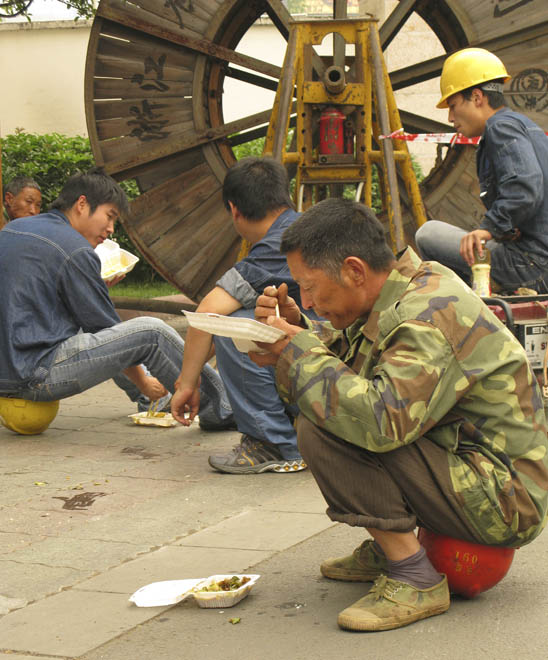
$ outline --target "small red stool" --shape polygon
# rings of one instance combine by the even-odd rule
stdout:
[[[419,528],[418,538],[432,564],[438,572],[446,574],[450,591],[468,598],[472,598],[496,585],[507,574],[514,556],[515,548],[483,545],[473,543],[434,533],[423,528]]]

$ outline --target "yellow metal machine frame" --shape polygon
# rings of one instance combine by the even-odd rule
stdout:
[[[411,213],[416,227],[426,222],[426,215],[406,142],[379,138],[403,128],[382,54],[376,19],[340,19],[325,21],[313,20],[292,22],[281,76],[266,137],[264,152],[286,164],[296,164],[295,204],[299,210],[304,210],[329,194],[341,196],[343,184],[355,184],[355,199],[372,206],[372,175],[374,166],[378,167],[383,207],[388,219],[390,235],[394,250],[398,252],[406,246],[400,201],[399,180],[405,185]],[[353,127],[353,153],[325,156],[318,154],[317,139],[320,113],[327,108],[335,108],[341,111]],[[314,46],[318,46],[333,33],[334,53],[329,66],[317,55]],[[295,137],[291,145],[287,144],[291,117],[295,113]],[[346,56],[346,50],[353,44],[354,56]]]

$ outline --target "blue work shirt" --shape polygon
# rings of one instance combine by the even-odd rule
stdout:
[[[501,236],[513,228],[521,230],[521,238],[512,245],[531,256],[541,266],[548,264],[548,138],[540,127],[527,117],[503,107],[488,119],[477,152],[477,171],[480,184],[480,196],[487,210],[480,226],[490,232],[495,240],[500,240]]]
[[[283,232],[300,216],[294,209],[288,209],[281,213],[270,227],[265,236],[251,247],[249,254],[225,273],[216,284],[222,288],[240,303],[246,309],[254,308],[258,296],[263,293],[264,287],[272,285],[278,287],[283,283],[287,283],[289,295],[301,306],[299,287],[292,278],[285,255],[280,254],[280,245]]]
[[[67,217],[61,211],[53,210],[36,216],[13,220],[0,231],[0,279],[2,291],[0,298],[0,392],[15,392],[29,385],[41,382],[53,360],[58,345],[80,331],[95,332],[120,322],[100,273],[100,260],[89,242],[71,226]]]

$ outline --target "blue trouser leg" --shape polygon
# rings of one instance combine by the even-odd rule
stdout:
[[[422,259],[426,261],[436,261],[450,268],[455,272],[466,282],[470,285],[471,279],[471,269],[460,254],[460,243],[462,238],[467,232],[462,229],[437,220],[429,220],[418,229],[415,235],[416,246]]]
[[[184,348],[184,342],[174,330],[161,320],[150,317],[139,317],[93,333],[79,333],[60,344],[49,369],[37,368],[36,383],[26,389],[16,392],[19,397],[34,400],[57,400],[77,394],[111,378],[132,398],[138,388],[121,373],[127,367],[142,364],[170,392],[174,392],[175,382],[180,372]],[[231,411],[221,379],[215,370],[207,364],[202,373],[200,416],[216,423],[230,417]]]
[[[519,243],[499,243],[491,239],[486,245],[491,254],[491,278],[505,291],[512,292],[521,287],[528,287],[542,294],[548,292],[548,277],[545,277],[546,269],[532,261],[530,257],[519,249]],[[450,268],[470,285],[471,279],[471,269],[460,255],[460,243],[463,236],[469,232],[441,221],[429,220],[417,230],[415,237],[417,248],[422,259],[437,261]]]
[[[274,369],[259,367],[251,361],[247,354],[238,351],[230,338],[214,336],[218,369],[226,389],[227,393],[239,431],[260,440],[264,440],[276,445],[284,458],[288,459],[301,458],[296,443],[296,433],[285,406],[278,394],[275,383]],[[254,318],[254,310],[239,309],[230,316]]]

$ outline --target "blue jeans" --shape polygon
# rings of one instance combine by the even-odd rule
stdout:
[[[242,433],[275,445],[285,459],[300,458],[295,429],[288,413],[296,416],[298,412],[297,408],[287,410],[276,389],[274,369],[270,367],[259,367],[251,361],[248,355],[237,350],[231,338],[214,336],[218,370],[224,383],[238,429]],[[254,309],[239,309],[230,316],[237,317],[254,318]]]
[[[139,317],[118,324],[95,333],[79,333],[61,343],[56,350],[53,362],[48,370],[39,367],[36,374],[36,382],[26,389],[17,391],[17,397],[30,400],[43,401],[63,399],[84,391],[111,378],[135,401],[139,389],[121,372],[128,367],[141,364],[170,391],[174,392],[175,382],[181,370],[184,347],[184,343],[176,331],[159,319],[151,317]],[[199,414],[202,420],[218,423],[229,418],[232,413],[222,381],[216,371],[206,364],[201,375],[201,401]]]
[[[491,279],[502,288],[503,292],[513,293],[518,287],[526,287],[534,290],[541,294],[548,293],[548,264],[544,265],[539,262],[539,257],[534,257],[534,261],[527,253],[521,251],[516,243],[499,243],[491,239],[486,245],[491,254]],[[414,235],[417,248],[422,259],[436,261],[450,268],[460,276],[466,283],[471,284],[471,269],[461,256],[459,250],[462,237],[469,232],[441,221],[431,220],[421,226]]]

